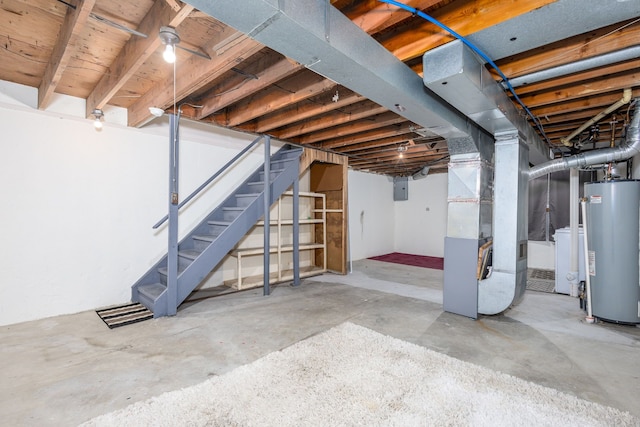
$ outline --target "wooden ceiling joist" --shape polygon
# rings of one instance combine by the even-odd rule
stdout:
[[[138,31],[148,35],[148,38],[131,37],[105,74],[89,95],[86,104],[86,114],[88,118],[94,108],[102,109],[131,78],[145,62],[162,44],[158,35],[161,26],[169,26],[176,27],[186,19],[193,9],[193,6],[186,5],[177,11],[172,8],[164,1],[156,1],[138,26]]]
[[[328,149],[337,149],[351,145],[379,139],[412,133],[415,128],[414,124],[405,123],[405,124],[382,128],[363,132],[355,136],[350,136],[329,140],[316,144],[319,148]]]
[[[197,89],[206,85],[216,78],[238,65],[238,61],[254,54],[264,47],[250,38],[243,36],[241,41],[219,55],[214,56],[210,61],[191,54],[178,70],[179,74],[176,78],[175,96],[172,76],[148,91],[128,109],[128,116],[129,126],[138,126],[148,120],[151,116],[148,108],[153,106],[164,109],[172,105],[174,101],[179,101]]]
[[[544,6],[558,0],[535,0],[512,2],[497,2],[493,0],[457,0],[434,11],[431,16],[463,36],[474,33]],[[391,52],[402,61],[407,61],[421,56],[427,51],[452,40],[453,37],[440,28],[424,20],[419,20],[416,26],[415,21],[406,29],[398,34],[394,33],[382,40],[382,44]]]
[[[324,93],[316,97],[312,97],[307,99],[302,102],[266,115],[257,119],[255,126],[252,130],[259,133],[267,132],[271,130],[280,128],[296,122],[305,120],[351,105],[364,100],[365,98],[343,87],[338,87],[335,92]],[[334,93],[338,93],[337,100]]]
[[[77,49],[76,43],[79,35],[86,23],[95,4],[95,0],[82,0],[77,2],[74,8],[68,7],[61,30],[46,68],[38,90],[38,109],[46,109],[50,102],[58,84],[60,81],[70,59]]]
[[[384,113],[387,109],[376,104],[371,101],[365,101],[348,108],[342,109],[338,111],[308,120],[296,125],[290,126],[280,131],[273,132],[275,137],[282,139],[286,139],[340,125]]]
[[[279,56],[276,62],[270,63],[262,63],[256,64],[256,69],[255,73],[250,70],[241,72],[250,77],[246,77],[239,82],[234,82],[230,85],[223,82],[224,86],[211,91],[211,95],[203,99],[200,103],[203,106],[198,115],[198,119],[204,118],[217,111],[265,89],[281,80],[290,76],[304,67],[300,64],[283,57],[278,54],[273,54]],[[268,58],[263,61],[268,61],[272,58]]]
[[[322,93],[337,89],[337,84],[313,73],[305,70],[289,79],[287,87],[282,83],[265,91],[259,92],[238,102],[228,109],[227,114],[227,125],[233,127],[249,121],[267,113],[281,109]]]

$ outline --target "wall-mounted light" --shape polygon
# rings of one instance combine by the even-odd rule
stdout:
[[[91,114],[94,116],[94,127],[97,131],[98,130],[102,129],[103,126],[102,119],[104,116],[103,110],[99,109],[94,109]]]
[[[174,63],[176,59],[175,48],[176,44],[180,43],[180,38],[176,32],[175,28],[167,26],[161,26],[159,33],[159,37],[164,45],[165,45],[165,49],[163,53],[163,57],[166,62],[170,63]]]

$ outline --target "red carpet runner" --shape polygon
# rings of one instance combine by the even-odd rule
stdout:
[[[368,258],[368,259],[394,263],[414,266],[435,269],[443,270],[444,258],[424,256],[401,253],[394,252],[389,254],[378,256]]]

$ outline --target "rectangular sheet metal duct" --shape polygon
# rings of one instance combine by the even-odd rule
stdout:
[[[189,4],[218,20],[248,35],[259,42],[304,65],[309,69],[346,87],[423,127],[433,134],[449,139],[479,134],[479,128],[453,107],[436,97],[425,88],[420,77],[408,67],[325,0],[187,0]]]
[[[425,86],[440,96],[492,135],[516,128],[524,138],[529,148],[529,161],[534,164],[543,163],[550,159],[549,148],[543,143],[534,130],[506,94],[502,86],[498,84],[475,53],[460,41],[457,40],[427,52],[423,57],[424,81]]]

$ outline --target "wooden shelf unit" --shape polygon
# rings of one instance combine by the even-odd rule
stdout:
[[[314,227],[311,234],[317,241],[299,242],[299,251],[312,251],[316,254],[321,251],[321,265],[315,265],[300,267],[300,278],[321,274],[327,271],[326,222],[327,217],[326,198],[325,194],[310,192],[299,192],[300,203],[299,210],[303,209],[303,199],[309,199],[308,210],[313,217],[299,218],[299,227],[308,226]],[[282,260],[283,253],[293,252],[293,245],[283,245],[283,228],[289,229],[292,234],[293,219],[283,219],[282,204],[284,198],[293,196],[293,192],[287,191],[278,199],[275,218],[271,217],[269,224],[275,226],[276,232],[275,244],[269,248],[269,253],[276,254],[277,271],[270,272],[270,283],[278,283],[293,279],[293,270],[284,268]],[[236,259],[236,278],[225,281],[225,285],[240,290],[263,286],[263,275],[243,276],[243,258],[253,256],[264,255],[264,247],[252,247],[244,248],[240,247],[233,250],[228,254]],[[260,221],[255,225],[264,227],[264,221]]]

